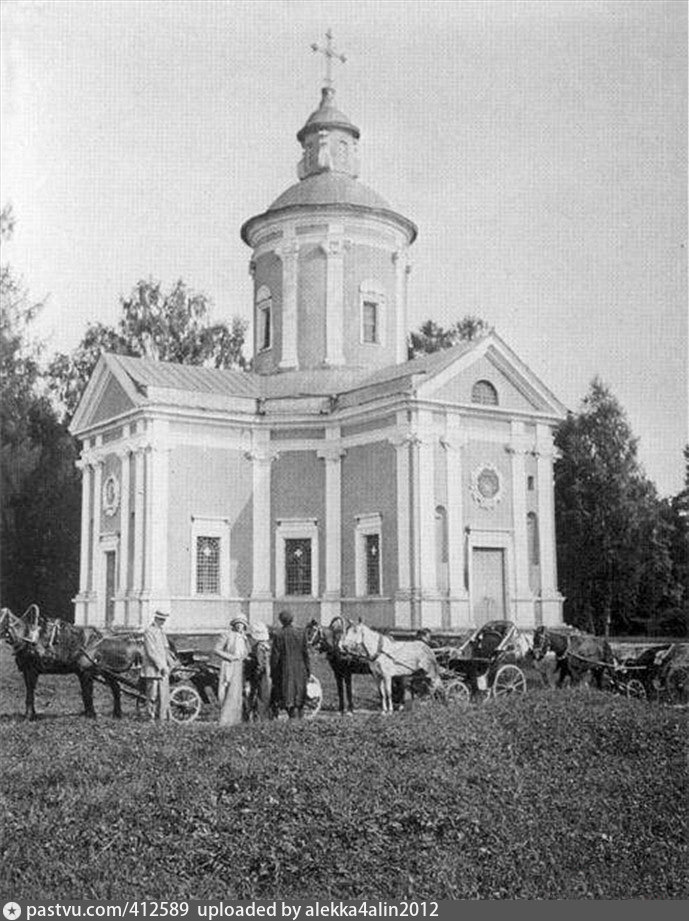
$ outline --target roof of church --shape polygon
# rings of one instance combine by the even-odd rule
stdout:
[[[323,87],[320,105],[309,117],[304,125],[297,134],[297,139],[302,143],[307,133],[321,128],[346,130],[352,134],[358,139],[360,135],[360,131],[345,114],[335,107],[332,101],[334,97],[334,89],[330,87]]]
[[[269,212],[296,205],[315,205],[346,204],[378,209],[390,210],[390,205],[383,197],[366,185],[344,173],[325,171],[305,178],[291,186],[276,199],[268,208]]]
[[[307,396],[332,396],[345,394],[363,388],[389,383],[396,380],[405,381],[414,376],[437,373],[477,345],[475,341],[461,343],[457,346],[401,363],[375,370],[356,368],[297,370],[267,375],[241,371],[209,368],[158,361],[154,359],[108,354],[104,356],[108,364],[118,366],[127,376],[137,391],[144,397],[148,388],[207,394],[264,399]]]
[[[176,406],[182,409],[201,412],[240,411],[244,413],[283,414],[286,401],[305,401],[299,412],[322,413],[358,406],[395,395],[413,396],[429,382],[475,351],[479,358],[487,349],[496,350],[495,358],[507,363],[537,398],[544,411],[561,416],[566,409],[492,330],[480,338],[398,364],[372,370],[368,368],[339,368],[289,371],[273,374],[207,368],[111,354],[103,354],[69,428],[75,434],[87,431],[96,420],[102,422],[113,415],[93,415],[95,405],[100,401],[103,383],[108,374],[116,379],[127,395],[132,408],[149,406]]]

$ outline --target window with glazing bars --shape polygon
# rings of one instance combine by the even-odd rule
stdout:
[[[220,537],[198,536],[196,547],[196,594],[220,594],[220,545],[221,541]]]
[[[367,595],[376,595],[380,594],[380,537],[378,533],[365,535],[366,589]]]
[[[364,301],[363,306],[363,341],[369,343],[378,343],[378,304],[373,301]]]
[[[285,540],[285,574],[286,582],[285,595],[308,595],[312,594],[311,549],[311,538],[290,538]]]

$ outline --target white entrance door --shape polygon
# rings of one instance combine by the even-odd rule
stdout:
[[[471,590],[473,605],[473,618],[477,627],[493,620],[506,619],[504,550],[492,548],[474,548],[472,556],[472,579]]]

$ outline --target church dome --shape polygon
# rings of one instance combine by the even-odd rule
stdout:
[[[313,131],[337,129],[348,132],[358,140],[360,136],[360,130],[351,122],[349,118],[333,105],[334,91],[332,87],[323,87],[322,92],[322,97],[320,106],[309,117],[304,125],[297,134],[297,140],[302,144],[307,134]]]
[[[276,199],[268,208],[269,212],[296,205],[315,205],[348,204],[371,208],[389,210],[391,206],[384,198],[367,186],[356,179],[344,173],[324,172],[309,176],[291,186]]]

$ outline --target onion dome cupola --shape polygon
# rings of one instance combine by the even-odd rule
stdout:
[[[374,368],[406,361],[407,317],[406,294],[409,266],[408,249],[418,233],[414,223],[391,208],[385,199],[358,180],[360,130],[336,106],[330,70],[333,59],[345,60],[332,49],[332,35],[328,31],[326,47],[311,46],[326,56],[328,70],[319,105],[296,135],[303,152],[297,167],[298,181],[281,194],[266,211],[247,220],[241,230],[242,239],[252,248],[251,270],[254,280],[254,371],[271,374],[282,370],[333,367]]]

